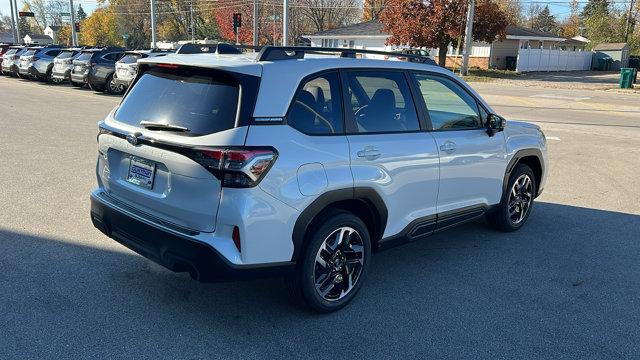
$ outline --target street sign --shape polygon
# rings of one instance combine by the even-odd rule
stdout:
[[[68,12],[60,12],[60,16],[70,16],[70,13]]]
[[[19,14],[20,17],[33,17],[35,16],[33,12],[20,11]]]

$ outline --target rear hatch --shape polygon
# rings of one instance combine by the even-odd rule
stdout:
[[[53,70],[56,72],[65,72],[68,68],[72,67],[74,51],[62,51],[54,60],[54,66]]]
[[[125,53],[121,59],[116,62],[115,69],[117,77],[121,79],[129,80],[133,79],[136,75],[138,67],[137,60],[143,57],[143,55],[138,53]]]
[[[91,60],[95,52],[91,51],[83,51],[73,62],[73,67],[72,72],[76,74],[82,74],[89,70]]]
[[[23,69],[27,69],[33,60],[34,56],[34,54],[38,51],[35,49],[30,49],[21,56],[20,57],[20,62],[19,67]]]
[[[145,67],[143,75],[138,78],[120,105],[101,125],[101,134],[99,138],[99,150],[108,165],[107,170],[98,168],[98,174],[103,187],[111,197],[150,216],[180,227],[201,232],[213,232],[221,194],[222,182],[209,165],[220,160],[213,149],[244,145],[247,128],[238,119],[249,116],[255,102],[255,93],[240,91],[242,80],[228,72],[182,67],[178,68]],[[257,91],[257,76],[253,80],[253,90]],[[242,110],[246,102],[251,109]]]

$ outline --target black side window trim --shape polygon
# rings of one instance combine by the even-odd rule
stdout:
[[[345,134],[350,136],[357,135],[397,134],[417,133],[424,132],[428,129],[427,125],[424,120],[421,105],[417,105],[417,99],[412,78],[406,69],[380,68],[372,68],[364,67],[362,68],[341,68],[339,71],[341,75],[342,91],[343,97],[342,101],[343,105],[343,116],[346,123],[345,126]],[[348,110],[346,104],[350,103],[348,92],[349,85],[346,80],[348,72],[357,72],[359,71],[366,72],[394,72],[403,73],[406,82],[409,89],[411,99],[413,102],[415,112],[418,120],[419,130],[396,131],[374,132],[369,132],[363,133],[358,131],[357,124],[352,112]]]
[[[347,122],[344,113],[344,96],[339,97],[340,114],[342,114],[342,131],[335,133],[326,133],[322,134],[314,133],[306,133],[288,124],[287,120],[291,112],[292,112],[295,101],[299,94],[304,88],[304,87],[309,81],[327,74],[335,74],[338,78],[338,89],[339,93],[344,95],[343,78],[341,72],[335,69],[330,69],[328,70],[323,70],[306,76],[300,81],[296,90],[292,98],[283,121],[281,122],[273,122],[272,125],[287,125],[299,132],[308,136],[344,136],[345,134]],[[270,123],[258,123],[261,125],[270,125]]]
[[[455,131],[471,131],[484,129],[485,124],[485,120],[482,116],[482,111],[487,114],[491,112],[487,110],[479,99],[472,94],[459,80],[453,77],[438,73],[428,71],[410,70],[409,73],[417,92],[416,95],[420,97],[420,104],[423,109],[425,118],[428,124],[428,131],[438,132]],[[476,105],[479,118],[481,122],[481,126],[476,128],[450,129],[446,130],[435,130],[431,121],[426,103],[419,89],[418,81],[415,75],[423,75],[440,78],[451,81],[472,98]]]

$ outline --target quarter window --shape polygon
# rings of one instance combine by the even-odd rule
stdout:
[[[357,127],[358,132],[362,133],[418,131],[420,128],[415,108],[404,73],[398,72],[366,71],[349,72],[347,78],[350,103],[347,106],[347,110],[351,111]]]
[[[287,118],[287,123],[291,126],[304,133],[317,135],[338,134],[343,132],[343,119],[341,111],[341,101],[339,80],[336,72],[331,72],[319,76],[307,81],[298,92],[293,102]]]
[[[416,74],[415,77],[426,106],[434,130],[448,130],[475,129],[482,126],[482,122],[478,110],[478,105],[474,98],[453,81],[442,77],[420,74]]]

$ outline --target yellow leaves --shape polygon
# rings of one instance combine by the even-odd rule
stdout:
[[[123,40],[116,30],[117,26],[116,21],[116,16],[110,8],[104,7],[96,9],[91,15],[81,22],[79,36],[81,44],[92,45],[121,45]]]

